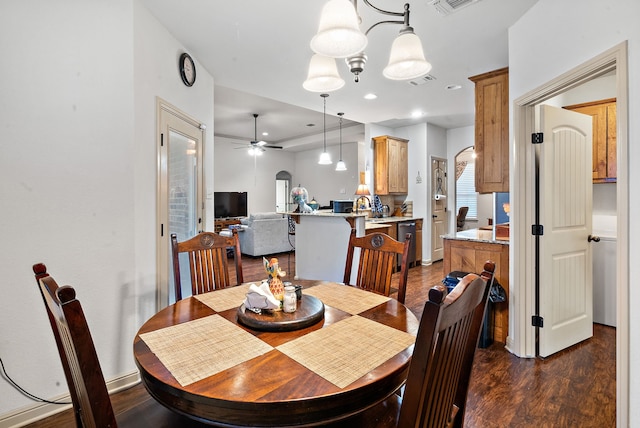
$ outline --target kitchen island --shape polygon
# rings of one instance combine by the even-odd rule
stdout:
[[[302,279],[323,280],[343,283],[345,266],[350,233],[352,228],[356,228],[356,236],[364,236],[366,214],[346,213],[336,213],[320,210],[313,213],[288,213],[296,221],[296,246],[295,250],[296,258],[296,266],[295,279]]]
[[[485,261],[490,260],[495,262],[496,266],[494,277],[505,290],[507,297],[507,301],[493,305],[494,314],[491,318],[493,323],[493,338],[495,342],[506,343],[508,332],[509,270],[509,237],[497,236],[494,230],[470,229],[443,236],[444,242],[443,271],[445,275],[454,271],[478,273],[482,272]]]
[[[296,267],[295,278],[343,282],[347,251],[351,229],[356,229],[356,236],[363,236],[368,233],[377,232],[386,233],[398,240],[397,231],[397,225],[402,223],[409,222],[416,224],[416,234],[413,238],[416,244],[413,265],[420,265],[422,253],[422,218],[402,217],[369,218],[367,213],[334,213],[330,211],[319,210],[312,213],[288,213],[296,221]],[[357,265],[352,270],[352,284],[357,274]],[[357,262],[356,256],[353,264]]]

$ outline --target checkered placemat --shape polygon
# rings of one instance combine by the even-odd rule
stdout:
[[[414,344],[416,338],[410,334],[371,320],[358,316],[352,316],[336,323],[279,346],[275,348],[340,388],[344,388],[410,346]]]
[[[333,283],[323,283],[303,290],[304,294],[312,295],[320,300],[326,305],[333,307],[354,315],[361,313],[378,305],[386,302],[391,299],[385,296],[364,290],[351,286]]]
[[[254,336],[231,322],[216,314],[140,335],[141,338],[180,384],[184,386],[198,381],[273,350],[274,348]],[[210,294],[221,292],[217,291]]]
[[[221,312],[230,309],[239,307],[244,301],[247,293],[251,284],[249,283],[205,293],[196,295],[194,297],[210,308],[217,312]]]

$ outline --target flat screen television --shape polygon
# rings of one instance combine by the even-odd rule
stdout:
[[[214,192],[214,212],[215,218],[245,217],[248,215],[247,210],[247,192]]]

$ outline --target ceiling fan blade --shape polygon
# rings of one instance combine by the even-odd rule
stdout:
[[[267,148],[276,149],[283,149],[283,147],[282,146],[270,145],[266,145],[263,147]]]

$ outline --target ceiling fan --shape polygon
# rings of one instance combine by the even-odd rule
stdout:
[[[264,141],[258,140],[257,135],[257,119],[259,115],[254,113],[253,115],[254,119],[254,140],[250,141],[249,146],[249,153],[253,155],[260,155],[264,152],[266,148],[277,149],[282,149],[282,146],[271,145]]]

